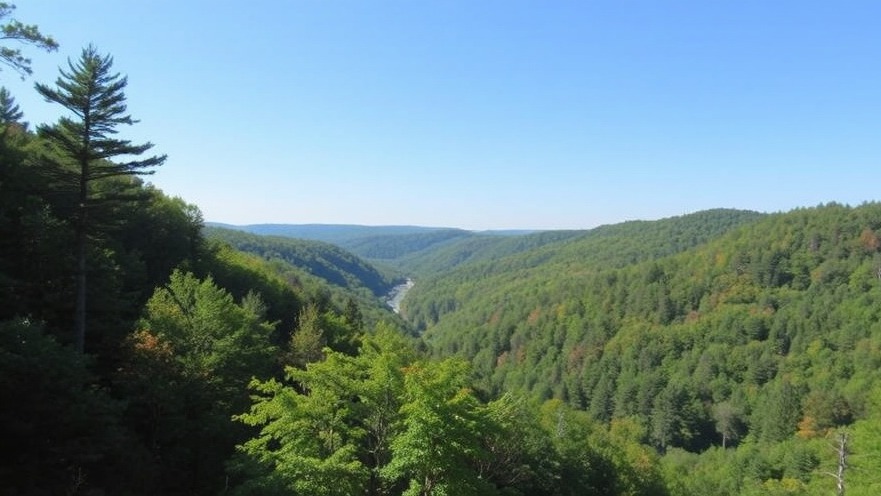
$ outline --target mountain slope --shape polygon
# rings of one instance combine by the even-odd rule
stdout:
[[[447,270],[435,270],[427,272],[430,276],[420,280],[405,302],[406,315],[419,328],[433,325],[445,312],[496,293],[498,288],[510,282],[530,287],[541,286],[577,271],[626,266],[637,262],[680,252],[706,242],[734,228],[760,219],[765,215],[754,212],[724,209],[716,209],[657,221],[634,221],[601,227],[587,231],[562,231],[538,233],[527,236],[494,241],[484,246],[476,254],[462,248],[467,245],[458,244],[448,248],[453,257],[468,253],[468,258],[447,266]]]
[[[719,231],[695,228],[708,236],[671,238],[664,245],[661,233],[675,232],[687,218],[618,228],[655,234],[642,237],[590,236],[493,262],[470,265],[415,289],[404,305],[407,317],[426,329],[424,337],[437,355],[463,355],[473,363],[483,385],[491,394],[521,390],[540,398],[558,397],[604,421],[633,417],[645,428],[645,439],[662,451],[676,447],[699,451],[713,445],[745,438],[778,443],[796,434],[814,437],[868,415],[865,392],[881,381],[881,204],[868,204],[855,208],[833,205],[747,219]]]
[[[535,247],[537,240],[543,240],[539,244],[556,240],[574,234],[579,231],[547,233],[514,230],[477,232],[451,228],[439,228],[412,226],[376,226],[309,224],[304,225],[282,224],[261,224],[238,226],[209,222],[209,227],[236,230],[256,234],[326,242],[336,245],[365,259],[389,267],[395,268],[410,275],[447,270],[461,263],[477,259],[493,258]]]
[[[411,226],[373,226],[338,224],[259,224],[238,226],[216,223],[209,223],[209,227],[214,227],[242,231],[254,234],[325,242],[341,247],[363,258],[379,260],[392,260],[412,252],[423,250],[433,245],[446,242],[452,239],[476,236],[473,232],[460,229]]]
[[[344,245],[355,240],[376,236],[390,236],[428,233],[447,229],[415,226],[370,226],[350,224],[266,224],[234,225],[219,223],[207,223],[208,226],[248,232],[254,234],[314,240],[340,245]]]
[[[369,263],[335,245],[317,241],[296,239],[278,236],[265,236],[216,227],[205,227],[205,233],[208,238],[221,240],[228,243],[237,249],[269,259],[276,258],[284,261],[332,284],[341,287],[351,289],[365,288],[376,296],[382,296],[389,292],[400,280],[390,275],[382,273]]]

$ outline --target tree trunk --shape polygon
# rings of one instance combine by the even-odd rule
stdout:
[[[844,496],[845,492],[845,483],[844,474],[847,467],[848,446],[847,448],[848,439],[847,432],[839,434],[837,451],[838,457],[838,467],[836,476],[837,488],[837,496]]]
[[[86,326],[86,270],[85,235],[80,228],[76,236],[76,252],[77,262],[76,285],[75,329],[75,344],[76,348],[80,353],[84,352]]]
[[[87,218],[86,205],[87,185],[85,179],[86,168],[81,181],[80,203],[79,207],[80,211],[77,220],[75,246],[77,263],[76,276],[75,334],[75,344],[77,351],[84,354],[85,348],[86,320],[86,284],[87,280],[86,273],[86,248],[87,238],[86,234]]]

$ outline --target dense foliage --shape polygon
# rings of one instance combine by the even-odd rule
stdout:
[[[362,288],[366,289],[376,296],[382,296],[388,293],[394,285],[400,282],[400,278],[381,273],[376,268],[353,254],[334,245],[322,242],[274,236],[260,236],[239,231],[214,227],[207,227],[206,234],[209,238],[221,240],[242,251],[255,254],[267,259],[278,259],[304,270],[330,284],[354,290]]]
[[[496,238],[476,246],[465,244],[438,251],[423,258],[422,262],[434,270],[426,270],[407,300],[406,308],[409,319],[420,329],[433,325],[445,314],[469,302],[476,303],[483,297],[501,295],[499,284],[520,283],[526,286],[544,285],[547,279],[571,277],[574,270],[596,270],[600,268],[621,267],[683,251],[712,239],[731,228],[759,217],[758,213],[718,209],[654,222],[636,221],[602,227],[589,231],[546,232],[511,238]]]
[[[403,281],[396,271],[374,267],[359,257],[336,246],[327,243],[274,236],[262,236],[216,227],[208,227],[203,232],[213,248],[225,258],[242,258],[246,253],[260,260],[251,262],[258,266],[269,267],[274,275],[288,286],[294,287],[322,309],[341,308],[350,313],[357,313],[352,319],[361,321],[368,327],[389,319],[402,328],[407,325],[396,315],[390,317],[386,301],[392,288]],[[279,295],[269,308],[285,308],[282,314],[272,313],[272,318],[283,323],[282,329],[290,329],[294,323],[290,318],[298,312],[297,307],[290,295],[280,295],[276,289],[268,292]],[[229,270],[221,271],[215,266],[209,272],[219,279]],[[233,270],[241,270],[242,260],[227,266]],[[241,287],[244,281],[228,281],[232,286]],[[266,299],[268,288],[256,288]],[[228,286],[225,277],[220,281],[223,286]]]
[[[240,226],[233,226],[221,224],[212,224],[212,226],[234,229],[266,236],[279,236],[288,238],[314,240],[333,244],[368,259],[384,259],[395,258],[401,254],[424,249],[436,243],[440,243],[455,238],[473,236],[471,232],[459,229],[412,226],[374,226],[331,224],[260,224]],[[369,254],[375,252],[376,257]]]
[[[351,351],[357,349],[364,322],[360,306],[353,300],[335,301],[325,283],[291,278],[293,269],[203,238],[201,212],[181,199],[169,197],[129,172],[158,161],[113,163],[120,149],[129,157],[145,148],[99,135],[126,121],[122,77],[103,72],[99,83],[113,86],[91,101],[109,120],[91,128],[92,147],[74,157],[62,146],[80,127],[75,118],[62,118],[57,126],[38,126],[40,133],[30,132],[22,111],[7,90],[0,91],[0,390],[3,443],[0,449],[0,484],[5,494],[216,494],[227,484],[227,465],[236,445],[249,439],[252,430],[231,418],[249,406],[248,383],[253,379],[280,376],[283,364],[302,356],[316,356],[324,346]],[[83,288],[88,331],[82,348],[76,324],[77,288]],[[108,69],[110,60],[91,47],[83,52],[83,64]],[[89,286],[76,284],[82,267],[77,246],[84,247]],[[61,79],[57,83],[79,99],[79,82]],[[73,63],[69,77],[75,78],[90,71]],[[391,315],[378,301],[369,312]]]
[[[638,424],[644,433],[641,441],[654,447],[675,470],[687,470],[681,464],[710,471],[705,479],[692,477],[676,483],[677,491],[688,494],[763,492],[780,483],[792,493],[810,494],[831,484],[832,452],[824,439],[844,429],[863,425],[876,415],[866,393],[879,387],[881,271],[881,205],[872,203],[853,208],[835,204],[749,219],[745,225],[728,224],[726,233],[677,248],[647,236],[612,237],[586,251],[575,242],[552,251],[537,251],[456,271],[417,285],[404,307],[412,320],[426,329],[424,336],[436,354],[461,356],[474,364],[481,386],[491,395],[518,391],[540,400],[557,398],[605,423],[628,419]],[[699,219],[688,217],[666,220],[674,229],[689,231],[712,219],[712,211]],[[761,465],[725,475],[711,468],[723,459],[726,466],[743,462]],[[865,471],[877,463],[864,457]]]
[[[657,468],[645,465],[655,458],[648,448],[639,446],[627,433],[609,433],[589,418],[554,400],[538,408],[508,395],[487,403],[480,400],[470,385],[469,365],[459,360],[430,361],[421,356],[399,332],[382,327],[364,338],[360,351],[354,355],[326,350],[321,360],[307,364],[304,369],[287,367],[284,380],[253,381],[252,388],[258,393],[250,410],[237,417],[243,423],[260,428],[259,434],[240,446],[241,454],[233,468],[243,481],[235,492],[242,494],[306,494],[313,495],[388,494],[423,495],[440,494],[473,495],[614,494],[665,494]]]
[[[493,231],[475,232],[458,229],[403,226],[317,225],[264,224],[241,226],[228,226],[220,224],[209,225],[213,234],[215,226],[225,233],[227,228],[257,234],[275,239],[279,237],[323,241],[340,247],[380,266],[389,267],[410,276],[417,276],[445,272],[459,265],[480,260],[488,260],[533,249],[546,244],[581,235],[583,231],[554,231],[533,233],[529,231]]]
[[[109,72],[110,58],[90,46],[53,87],[38,84],[38,91],[74,114],[32,132],[13,96],[0,87],[0,399],[0,485],[4,494],[514,495],[761,495],[878,494],[881,461],[881,204],[824,205],[771,215],[721,209],[652,222],[631,222],[585,231],[492,234],[432,228],[316,228],[367,257],[404,271],[392,276],[344,249],[323,243],[213,229],[207,239],[198,207],[166,195],[136,176],[165,157],[120,162],[152,147],[113,139],[115,125],[131,123],[124,105],[125,78]],[[55,43],[32,26],[7,19],[14,7],[0,2],[5,37],[53,50]],[[402,276],[417,280],[404,305],[412,330],[379,299]],[[0,49],[0,59],[26,75],[30,64],[18,50]]]

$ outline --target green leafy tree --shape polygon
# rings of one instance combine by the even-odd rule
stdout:
[[[86,297],[88,236],[95,228],[92,218],[94,211],[109,202],[121,200],[118,196],[98,194],[95,183],[111,178],[152,173],[151,168],[164,164],[164,155],[137,160],[132,158],[143,154],[154,146],[150,143],[136,145],[127,140],[115,138],[119,126],[136,123],[127,112],[124,90],[127,84],[127,78],[111,72],[113,60],[109,55],[101,55],[93,45],[82,50],[81,58],[76,62],[68,61],[69,71],[62,70],[54,88],[38,83],[35,88],[47,101],[60,104],[73,114],[73,118],[63,117],[53,126],[39,126],[39,133],[66,159],[57,165],[55,173],[64,187],[72,189],[76,198],[72,219],[75,230],[76,276],[76,290],[74,335],[76,348],[83,352],[85,348],[86,324]],[[111,161],[121,157],[132,160]]]
[[[246,492],[261,489],[269,489],[321,496],[340,496],[359,493],[366,485],[368,472],[358,458],[359,444],[365,432],[352,423],[355,380],[360,375],[353,358],[337,353],[330,353],[325,361],[309,363],[304,370],[287,368],[287,379],[300,385],[308,394],[304,394],[273,379],[266,382],[256,382],[251,385],[263,397],[252,408],[251,412],[237,417],[248,425],[264,425],[260,435],[242,445],[242,450],[271,471],[265,477],[254,477],[244,488]]]
[[[11,17],[16,7],[13,3],[0,2],[0,21],[4,21],[0,26],[0,40],[7,41],[12,41],[27,45],[32,45],[47,51],[55,51],[58,47],[57,42],[50,36],[43,35],[36,25],[26,25]],[[23,55],[20,48],[11,48],[3,45],[0,49],[0,61],[20,74],[22,78],[32,73],[31,60]]]
[[[506,393],[500,398],[487,404],[486,411],[493,429],[488,432],[481,433],[481,440],[489,456],[476,460],[476,466],[481,478],[490,481],[505,494],[544,495],[560,494],[559,481],[561,459],[556,453],[551,438],[541,427],[537,408],[523,399]]]
[[[260,434],[239,446],[245,457],[236,459],[235,467],[246,479],[237,491],[246,494],[304,494],[327,495],[369,494],[373,495],[390,494],[390,485],[380,477],[380,470],[390,462],[392,440],[399,430],[400,408],[404,388],[403,369],[415,359],[412,348],[396,330],[381,325],[374,334],[366,336],[359,355],[352,356],[325,348],[323,360],[307,363],[303,369],[287,367],[286,383],[272,379],[264,382],[254,381],[251,386],[257,393],[250,411],[235,418],[248,425],[259,427]]]
[[[401,408],[404,390],[404,371],[408,366],[416,361],[416,353],[412,343],[402,335],[400,331],[384,323],[380,323],[374,332],[365,336],[357,360],[365,371],[364,379],[359,385],[359,399],[356,403],[354,412],[358,423],[365,432],[362,458],[370,471],[369,494],[393,494],[394,481],[390,482],[382,477],[382,469],[390,463],[392,458],[392,440],[400,433]]]
[[[745,427],[743,419],[744,415],[741,409],[730,401],[723,401],[712,406],[712,415],[715,422],[716,431],[722,436],[722,448],[725,449],[731,441],[736,441],[741,435]]]
[[[787,378],[770,384],[765,395],[757,406],[757,408],[752,417],[753,422],[763,440],[774,442],[780,442],[794,434],[801,415],[801,387],[792,384]]]
[[[466,363],[456,359],[448,359],[438,363],[416,363],[407,369],[404,381],[405,386],[404,403],[401,407],[403,430],[392,442],[393,457],[383,474],[390,479],[407,481],[408,486],[404,494],[408,496],[454,495],[482,495],[495,494],[495,488],[474,469],[475,462],[486,459],[489,455],[480,441],[482,433],[493,432],[496,428],[468,385],[468,368]]]
[[[222,487],[223,464],[246,435],[244,427],[231,421],[232,415],[248,405],[247,385],[253,376],[268,377],[274,372],[273,364],[276,351],[269,341],[273,327],[264,321],[265,306],[254,293],[236,303],[231,295],[208,278],[201,280],[189,273],[175,271],[166,286],[157,289],[146,305],[145,315],[138,323],[138,329],[128,340],[129,355],[118,377],[119,388],[128,398],[127,419],[158,461],[155,479],[147,489],[147,493],[214,494]]]
[[[146,315],[138,324],[140,330],[146,331],[171,345],[174,350],[175,358],[186,376],[207,381],[231,382],[230,389],[235,390],[246,385],[252,375],[268,375],[272,371],[268,362],[276,351],[269,339],[273,327],[264,320],[265,309],[259,297],[252,293],[237,304],[229,293],[216,285],[210,277],[202,280],[189,273],[176,270],[165,287],[158,288],[147,304]]]
[[[319,361],[323,358],[323,350],[327,343],[324,330],[322,326],[320,311],[316,305],[310,304],[303,308],[299,315],[299,326],[291,336],[287,360],[290,364],[300,368],[305,368],[306,364]]]
[[[357,331],[361,331],[364,326],[364,320],[363,315],[356,301],[351,297],[346,300],[344,314],[345,320],[351,327]]]
[[[558,471],[559,482],[553,494],[567,495],[596,494],[616,494],[615,475],[612,471],[611,462],[602,458],[588,441],[600,425],[585,412],[571,409],[560,400],[547,400],[540,408],[540,424],[550,437],[561,465]]]

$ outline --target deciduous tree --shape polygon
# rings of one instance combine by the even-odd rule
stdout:
[[[242,426],[231,421],[232,415],[247,405],[246,386],[253,376],[270,376],[276,349],[270,344],[271,325],[264,321],[264,306],[254,293],[237,303],[227,291],[216,286],[210,278],[201,280],[189,273],[174,271],[167,285],[157,289],[147,304],[144,318],[139,321],[137,330],[128,341],[129,355],[118,377],[119,386],[128,398],[128,421],[159,462],[162,477],[152,482],[149,493],[216,494],[222,483],[223,463],[244,435]]]
[[[243,423],[261,428],[260,434],[239,447],[246,456],[236,466],[248,479],[239,490],[246,494],[261,493],[332,495],[363,494],[377,495],[388,494],[388,485],[380,476],[380,469],[389,463],[391,456],[391,440],[398,432],[401,401],[404,387],[403,368],[414,359],[409,346],[397,332],[381,326],[375,333],[366,337],[360,354],[355,357],[325,348],[322,359],[306,363],[303,369],[291,367],[286,368],[287,384],[276,380],[252,381],[252,387],[258,394],[250,411],[237,417]]]
[[[476,461],[488,458],[489,454],[481,440],[481,434],[495,429],[490,417],[468,386],[468,370],[466,362],[448,358],[441,363],[417,363],[407,368],[404,380],[404,402],[401,408],[403,428],[401,434],[392,441],[393,458],[383,473],[390,479],[407,481],[408,487],[404,494],[408,496],[426,496],[450,494],[465,495],[484,495],[495,494],[495,488],[487,481],[481,478],[475,469]]]

